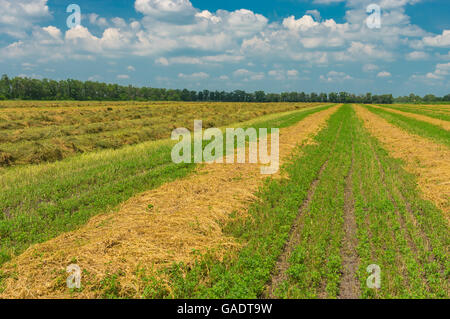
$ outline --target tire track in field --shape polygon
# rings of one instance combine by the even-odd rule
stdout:
[[[370,105],[373,107],[377,109],[381,109],[388,112],[400,115],[420,121],[428,123],[434,125],[438,126],[446,130],[450,130],[450,122],[448,121],[438,119],[419,114],[411,113],[406,112],[389,108],[380,107],[375,105]]]
[[[416,135],[410,134],[390,123],[383,118],[373,113],[361,106],[355,104],[355,109],[359,118],[363,120],[364,126],[372,135],[379,140],[386,150],[390,153],[393,158],[402,159],[405,163],[404,168],[409,172],[417,176],[418,181],[418,185],[425,198],[436,204],[443,212],[445,217],[450,221],[450,160],[450,149],[446,146]]]
[[[346,179],[344,209],[344,230],[345,234],[341,252],[342,256],[343,270],[340,285],[339,299],[358,299],[360,295],[360,283],[357,277],[357,273],[360,261],[357,251],[358,242],[356,234],[357,226],[355,212],[355,206],[353,192],[353,185],[354,153],[354,145],[352,148],[352,163],[348,175]]]
[[[290,265],[289,260],[292,253],[301,241],[301,233],[304,225],[303,220],[308,211],[311,202],[315,194],[316,189],[323,173],[327,167],[330,157],[334,150],[342,127],[342,122],[339,128],[332,148],[331,149],[328,157],[319,169],[317,176],[313,182],[312,182],[307,195],[301,206],[299,207],[298,214],[290,230],[288,241],[284,244],[283,250],[276,263],[271,280],[267,285],[261,297],[263,299],[276,299],[275,290],[282,282],[288,279],[287,271]]]
[[[165,184],[158,188],[138,195],[123,203],[117,212],[95,216],[85,225],[79,229],[59,236],[47,242],[32,246],[21,255],[3,265],[2,270],[7,278],[3,280],[4,291],[0,294],[1,298],[98,298],[102,296],[102,282],[108,275],[119,274],[117,279],[120,284],[118,294],[125,297],[138,296],[142,288],[136,280],[136,269],[145,267],[151,272],[179,262],[189,264],[195,261],[198,252],[212,251],[215,257],[221,259],[225,253],[238,251],[241,245],[231,237],[222,233],[222,226],[229,220],[231,212],[236,211],[242,216],[246,216],[247,205],[255,198],[253,194],[263,182],[264,178],[260,173],[260,166],[256,164],[216,164],[198,166],[196,173],[185,178]],[[326,121],[339,109],[340,104],[325,110],[312,114],[290,127],[280,129],[280,160],[286,159],[299,143],[306,143],[326,125]],[[65,284],[67,276],[65,267],[75,262],[83,270],[82,291],[71,295]]]

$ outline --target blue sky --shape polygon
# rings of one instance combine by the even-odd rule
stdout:
[[[370,92],[403,95],[411,93],[444,95],[450,93],[450,0],[284,0],[216,1],[208,0],[116,0],[112,1],[58,0],[0,0],[0,68],[0,73],[39,78],[63,79],[68,78],[155,87],[222,90],[244,89],[250,91],[262,89],[269,92],[294,91],[318,92],[345,91],[360,93]],[[81,25],[71,29],[66,26],[66,7],[72,3],[79,4],[82,14]],[[368,28],[366,7],[373,3],[381,7],[381,28]]]

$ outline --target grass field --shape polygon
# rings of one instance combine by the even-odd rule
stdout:
[[[444,127],[449,120],[448,106],[392,105],[377,106],[286,103],[195,103],[15,102],[0,102],[0,184],[2,188],[0,195],[0,298],[369,298],[450,298],[449,230],[450,210],[450,134]],[[203,119],[204,127],[280,128],[281,173],[267,178],[260,176],[258,166],[174,164],[169,156],[174,143],[167,138],[175,127],[192,127],[194,119]],[[75,262],[83,269],[82,289],[70,290],[65,285],[65,267]],[[368,265],[377,265],[381,271],[381,286],[377,289],[367,286]]]

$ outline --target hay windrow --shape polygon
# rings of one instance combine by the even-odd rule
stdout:
[[[362,106],[354,106],[358,115],[363,121],[366,128],[374,136],[381,141],[383,145],[390,153],[394,158],[398,158],[405,161],[405,169],[417,176],[418,184],[425,198],[431,201],[444,212],[445,217],[450,221],[450,151],[448,147],[431,141],[422,137],[410,134],[391,124],[382,118],[372,113]]]
[[[392,109],[379,107],[380,106],[370,105],[375,108],[384,110],[385,111],[397,114],[407,117],[438,126],[439,126],[446,130],[450,130],[450,122],[448,121],[438,119],[418,114],[410,113]]]
[[[1,298],[101,298],[101,281],[110,274],[120,274],[120,294],[125,296],[139,296],[140,288],[136,278],[136,270],[141,267],[153,270],[157,270],[176,262],[192,263],[195,259],[196,251],[213,251],[219,260],[225,253],[236,251],[241,247],[234,239],[223,234],[221,226],[228,221],[231,212],[236,211],[244,215],[249,204],[254,198],[254,193],[262,183],[264,176],[260,174],[260,166],[256,164],[215,164],[199,166],[194,174],[186,178],[169,183],[158,188],[141,194],[123,203],[117,212],[93,217],[86,225],[75,231],[63,234],[47,242],[35,245],[2,267],[3,278]],[[297,144],[305,142],[326,125],[326,121],[340,106],[336,106],[311,115],[293,126],[280,130],[280,160],[286,158]],[[83,271],[82,291],[72,295],[64,283],[67,277],[65,270],[70,263],[77,263]]]

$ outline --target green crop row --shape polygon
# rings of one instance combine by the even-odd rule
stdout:
[[[339,293],[339,285],[342,269],[341,247],[343,236],[345,181],[351,167],[354,129],[350,106],[346,105],[342,108],[341,114],[346,120],[341,120],[341,127],[340,132],[336,137],[336,144],[333,152],[322,172],[308,208],[303,213],[302,228],[298,245],[292,253],[289,261],[290,265],[287,271],[289,278],[279,286],[276,295],[283,298],[316,298],[321,297],[336,298]]]

